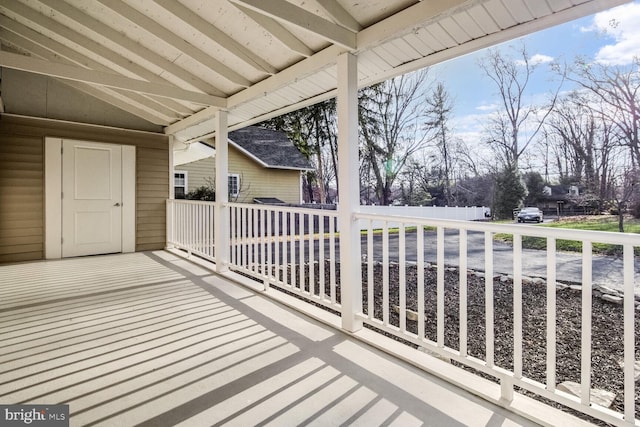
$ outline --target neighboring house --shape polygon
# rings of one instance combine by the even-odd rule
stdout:
[[[276,199],[285,203],[298,204],[302,202],[301,187],[301,173],[312,168],[309,163],[283,132],[252,126],[229,133],[228,167],[229,171],[229,200],[249,203],[257,199]],[[199,142],[174,150],[174,186],[176,198],[184,197],[185,194],[199,187],[213,184],[215,173],[215,149],[207,143]]]
[[[546,211],[573,212],[577,210],[584,210],[587,205],[588,207],[588,201],[585,197],[584,189],[582,189],[576,185],[546,185],[543,189],[544,198],[538,203],[537,207]]]

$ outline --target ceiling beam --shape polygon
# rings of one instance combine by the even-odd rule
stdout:
[[[93,70],[112,72],[110,68],[64,45],[3,16],[0,16],[0,27],[9,30],[0,32],[0,38],[14,44],[35,56],[54,62],[61,62],[65,64],[84,66]],[[182,104],[174,100],[151,95],[140,95],[130,92],[124,92],[136,102],[144,105],[174,120],[194,113]]]
[[[396,38],[415,31],[420,28],[424,27],[444,16],[450,15],[461,8],[477,2],[477,0],[431,0],[427,1],[422,1],[399,12],[383,20],[364,29],[357,34],[357,46],[358,50],[364,50],[381,44],[389,39]]]
[[[356,48],[356,33],[339,25],[335,24],[284,0],[271,0],[267,2],[259,0],[229,0],[233,3],[238,4],[284,23],[290,24],[321,37],[330,42],[352,50]]]
[[[297,79],[302,79],[309,75],[335,64],[337,56],[347,50],[336,46],[331,46],[307,58],[268,78],[228,98],[226,109],[230,111],[243,104],[263,97],[289,84]],[[215,107],[208,107],[188,117],[165,128],[165,133],[173,135],[190,127],[214,117],[219,108]]]
[[[142,118],[156,124],[165,125],[181,118],[172,110],[150,98],[136,93],[119,89],[111,89],[116,93],[122,97],[130,99],[130,106],[136,111],[140,110],[139,105],[150,112]],[[58,62],[75,65],[72,61],[58,55],[58,54],[11,31],[2,31],[0,34],[0,40],[16,47],[32,55],[49,61]],[[140,115],[132,110],[122,108],[123,100],[119,100],[117,107],[136,115]],[[63,83],[69,84],[69,80],[62,80]],[[154,117],[154,120],[149,120],[150,115]],[[87,85],[84,85],[81,90]],[[88,92],[84,89],[83,92]]]
[[[93,86],[89,84],[66,80],[61,80],[61,82],[82,92],[131,114],[158,125],[165,126],[172,123],[165,118],[160,118],[155,114],[145,109],[139,108],[126,101],[122,100],[115,96],[105,92],[105,88]]]
[[[124,34],[112,28],[77,9],[65,2],[56,0],[38,0],[55,11],[74,21],[78,24],[107,39],[121,48],[158,67],[162,70],[174,76],[190,86],[206,93],[214,93],[220,90],[199,78],[165,58],[129,38]]]
[[[168,85],[170,82],[122,56],[118,53],[55,21],[18,2],[7,2],[1,6],[23,19],[43,28],[47,33],[51,33],[54,37],[44,37],[48,39],[56,37],[80,46],[82,50],[101,59],[104,63],[109,64],[112,71],[154,82]],[[165,99],[166,104],[180,114],[192,114],[192,110],[178,102],[170,99]],[[21,24],[15,25],[13,19],[8,22],[3,21],[2,26],[11,25],[11,30],[18,33],[15,28],[25,27]],[[225,96],[222,91],[207,92],[216,96]],[[25,37],[37,43],[42,44],[37,40],[25,35]],[[72,56],[67,58],[77,62]],[[48,48],[48,42],[42,45]],[[10,19],[1,16],[0,19]],[[82,61],[80,65],[86,65]]]
[[[355,18],[348,13],[336,0],[316,0],[320,5],[337,23],[354,32],[361,31],[362,27]]]
[[[212,72],[233,83],[245,87],[251,86],[251,81],[243,76],[181,38],[161,25],[135,9],[119,0],[97,0],[101,3],[121,16],[190,57],[209,68]]]
[[[290,50],[303,56],[308,57],[312,55],[313,51],[305,44],[294,35],[275,20],[267,16],[263,15],[238,4],[235,6],[268,32],[274,36],[276,40]]]
[[[278,70],[269,63],[242,45],[191,10],[180,3],[176,0],[153,0],[160,6],[184,22],[204,35],[227,51],[243,61],[258,71],[270,74],[275,74]]]
[[[152,94],[157,96],[183,100],[203,105],[222,107],[226,106],[226,99],[196,92],[189,91],[172,86],[132,79],[118,74],[108,73],[59,63],[55,63],[8,52],[0,52],[0,66],[65,79],[89,83],[141,93]]]

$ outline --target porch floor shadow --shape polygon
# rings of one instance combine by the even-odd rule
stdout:
[[[108,425],[113,426],[297,425],[500,426],[534,425],[525,419],[473,395],[347,335],[251,291],[169,252],[156,251],[4,265],[0,267],[0,404],[69,404],[72,426]]]

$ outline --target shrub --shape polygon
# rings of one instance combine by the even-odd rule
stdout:
[[[190,192],[185,195],[186,199],[192,200],[215,201],[215,189],[209,186],[201,186]]]

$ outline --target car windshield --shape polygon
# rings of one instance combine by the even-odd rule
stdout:
[[[520,212],[525,213],[536,213],[538,212],[538,208],[525,208]]]

